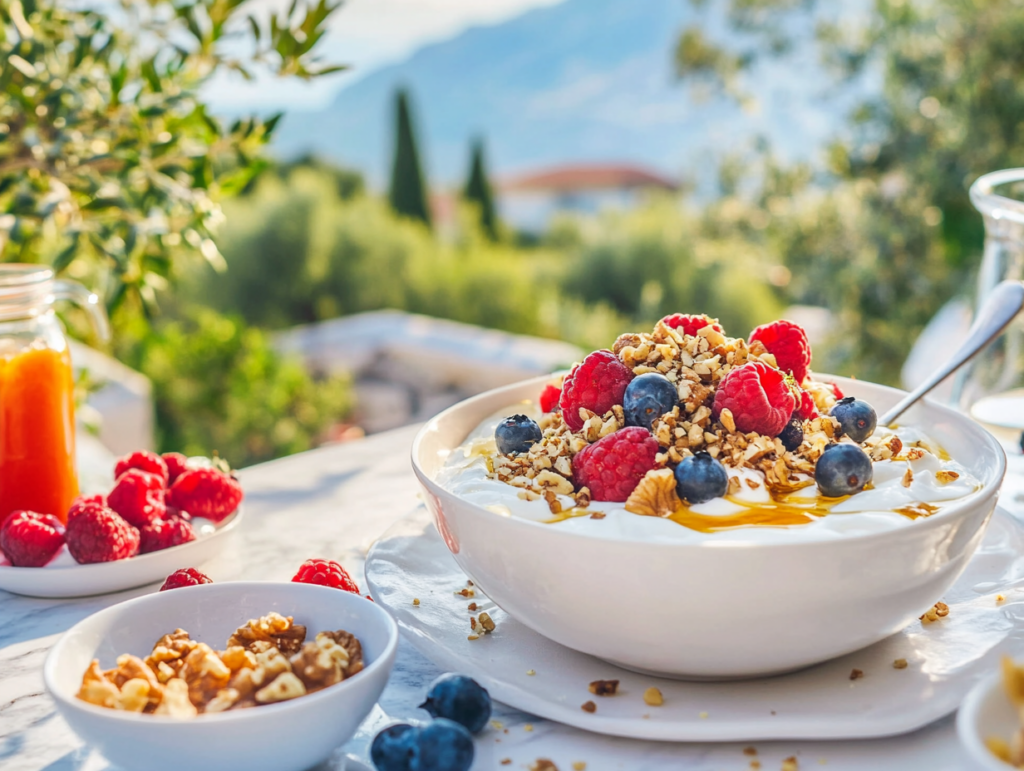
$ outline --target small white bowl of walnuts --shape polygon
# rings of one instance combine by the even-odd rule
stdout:
[[[71,628],[54,646],[44,666],[45,685],[72,729],[120,768],[168,771],[243,768],[249,771],[301,771],[325,760],[350,737],[375,704],[389,677],[399,637],[394,621],[374,603],[358,595],[326,587],[300,583],[234,582],[203,585],[143,596],[100,611]]]

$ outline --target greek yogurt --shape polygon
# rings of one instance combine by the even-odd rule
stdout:
[[[517,404],[481,422],[459,447],[451,452],[437,480],[447,491],[497,514],[547,523],[552,527],[610,539],[667,542],[774,543],[828,539],[886,531],[912,526],[916,519],[933,515],[951,502],[967,497],[980,488],[980,484],[962,465],[949,458],[921,430],[908,426],[892,430],[880,428],[875,433],[884,439],[896,434],[904,445],[924,450],[917,459],[874,460],[872,487],[838,502],[822,499],[812,480],[804,479],[806,486],[773,499],[761,472],[750,469],[727,468],[730,476],[739,478],[739,488],[731,495],[681,509],[670,517],[643,516],[627,511],[623,503],[593,501],[586,509],[573,508],[576,502],[568,496],[558,496],[565,513],[554,515],[544,499],[526,500],[520,489],[489,476],[488,459],[498,453],[493,438],[496,425],[506,415],[520,412],[539,418],[539,410],[531,404]]]

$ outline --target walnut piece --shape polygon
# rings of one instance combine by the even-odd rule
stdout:
[[[153,714],[168,716],[177,719],[184,719],[193,718],[198,714],[198,710],[189,698],[189,686],[184,680],[175,678],[168,682],[164,688],[164,694],[161,702]]]
[[[305,640],[306,628],[302,625],[294,624],[292,617],[284,617],[274,611],[265,616],[250,621],[245,625],[237,629],[227,642],[227,647],[240,646],[257,653],[260,649],[267,650],[265,646],[256,643],[268,643],[287,656],[297,653]]]
[[[619,680],[597,680],[590,683],[588,687],[589,691],[594,694],[600,696],[612,696],[616,694],[619,684]]]
[[[640,481],[627,500],[624,508],[634,514],[659,517],[667,517],[683,506],[676,490],[676,482],[673,471],[667,468],[650,470]]]

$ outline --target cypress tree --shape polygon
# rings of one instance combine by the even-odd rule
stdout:
[[[493,241],[497,239],[497,220],[492,190],[486,170],[483,140],[477,139],[472,143],[470,172],[463,193],[463,199],[474,204],[479,208],[480,225],[489,239]]]
[[[421,168],[407,91],[403,88],[396,92],[395,146],[389,195],[390,204],[395,212],[401,215],[421,220],[429,226],[431,219],[425,181]]]

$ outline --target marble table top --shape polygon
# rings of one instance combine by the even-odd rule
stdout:
[[[369,545],[395,521],[418,505],[418,488],[410,467],[409,450],[416,426],[255,466],[240,472],[247,500],[247,518],[224,554],[203,568],[216,581],[243,579],[289,580],[304,559],[321,556],[338,560],[359,576]],[[56,712],[42,685],[41,668],[47,651],[65,629],[101,608],[158,589],[156,585],[117,594],[69,601],[28,599],[0,592],[0,768],[4,771],[100,771],[114,768],[77,738]],[[504,727],[487,729],[478,737],[476,769],[529,769],[539,758],[549,759],[562,771],[584,762],[586,771],[632,771],[750,769],[752,757],[744,752],[749,744],[670,744],[605,737],[544,720],[497,704],[494,716]],[[795,756],[802,771],[812,768],[885,771],[920,768],[932,771],[957,771],[972,767],[957,743],[952,717],[910,734],[881,740],[826,742],[758,742],[754,744],[763,771],[780,770],[784,758]],[[376,729],[392,720],[424,719],[425,713],[417,709],[428,683],[441,672],[403,641],[392,678],[379,703],[351,741],[321,771],[361,769]],[[1003,504],[1020,502],[1024,471],[1018,450],[1011,490],[1004,490]]]

